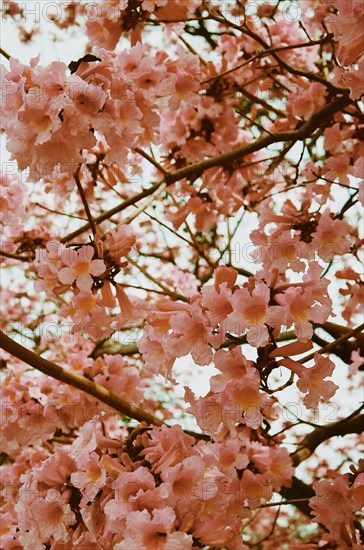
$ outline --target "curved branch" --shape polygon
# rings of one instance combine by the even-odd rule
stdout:
[[[312,520],[312,516],[311,515],[312,511],[308,503],[308,499],[316,495],[312,487],[306,484],[299,479],[294,476],[292,479],[291,487],[282,487],[279,492],[284,498],[288,500],[307,499],[307,500],[298,501],[293,505]]]
[[[318,427],[304,437],[299,448],[295,452],[291,454],[292,464],[296,466],[311,456],[317,447],[323,442],[335,436],[343,436],[349,434],[361,434],[364,430],[364,414],[358,414],[364,407],[363,405],[355,415],[327,425]]]
[[[49,361],[17,343],[6,335],[0,329],[0,347],[10,354],[34,368],[49,376],[78,389],[94,397],[127,417],[132,418],[141,422],[145,420],[148,424],[161,425],[164,424],[160,419],[144,411],[140,408],[128,402],[114,394],[107,389],[80,375],[72,372],[54,363]]]
[[[328,120],[332,115],[351,103],[351,101],[348,95],[344,95],[331,103],[327,104],[312,115],[309,120],[302,124],[298,129],[279,132],[275,134],[270,134],[243,146],[210,158],[186,166],[171,173],[166,174],[163,180],[133,196],[94,219],[95,225],[100,223],[155,192],[164,183],[168,186],[185,178],[201,176],[204,171],[210,168],[218,166],[223,166],[253,153],[275,143],[300,141],[305,139],[324,122]],[[64,237],[61,241],[64,244],[72,240],[86,231],[90,228],[90,224],[88,223]]]
[[[343,360],[347,364],[351,364],[351,353],[359,348],[364,350],[364,334],[358,333],[353,341],[346,341],[344,345],[335,347],[332,352]],[[326,322],[320,325],[317,325],[318,328],[322,328],[325,332],[334,338],[337,339],[351,331],[349,327],[330,322]],[[321,348],[331,342],[325,342],[325,341],[316,334],[314,340]],[[364,370],[364,364],[358,369],[360,370]]]
[[[0,54],[9,61],[11,58],[11,56],[2,48],[0,48]]]
[[[112,338],[103,341],[98,345],[97,343],[94,349],[89,356],[94,359],[105,354],[114,355],[118,354],[125,355],[132,355],[140,353],[138,349],[137,343],[129,343],[125,344],[118,342]]]
[[[155,184],[149,188],[140,192],[119,204],[114,207],[106,212],[94,218],[94,223],[97,225],[136,203],[155,192],[163,183],[162,181]],[[65,244],[86,231],[90,228],[90,224],[86,223],[78,229],[70,233],[61,239],[61,243]]]
[[[358,334],[363,332],[364,328],[364,323],[363,323],[354,329],[347,331],[334,341],[328,344],[316,351],[306,356],[299,361],[300,363],[304,363],[314,358],[315,353],[323,354],[324,353],[330,352],[337,347],[341,346],[341,345],[352,337]]]

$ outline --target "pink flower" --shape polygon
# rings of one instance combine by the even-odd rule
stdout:
[[[178,508],[187,512],[192,501],[201,496],[202,489],[201,484],[203,482],[206,466],[202,458],[196,456],[192,456],[184,459],[182,463],[176,465],[170,468],[166,468],[160,475],[170,495],[171,502],[174,506],[178,505]]]
[[[144,383],[141,379],[139,370],[135,366],[131,366],[126,362],[120,354],[115,355],[104,355],[95,361],[95,366],[100,372],[93,377],[94,381],[99,384],[120,396],[127,401],[139,404],[143,398],[143,393]]]
[[[352,229],[348,223],[344,220],[334,219],[329,209],[326,209],[320,216],[316,230],[313,236],[312,244],[314,244],[320,257],[325,261],[330,261],[337,254],[342,255],[349,251],[352,243],[350,237],[350,233]]]
[[[233,269],[221,266],[215,270],[215,282],[214,286],[209,285],[204,287],[202,290],[202,296],[201,305],[207,309],[207,314],[212,324],[215,325],[225,320],[226,318],[233,310],[230,300],[232,293],[232,289],[237,277],[237,272]]]
[[[324,86],[320,84],[315,83],[310,85],[308,89],[305,91],[294,92],[289,95],[289,108],[291,109],[294,116],[302,117],[307,120],[312,114],[325,104],[325,98],[326,90]]]
[[[344,86],[350,88],[350,98],[354,100],[359,100],[363,94],[364,86],[364,57],[362,57],[358,63],[358,67],[353,66],[348,70],[342,72],[342,78]]]
[[[57,486],[62,487],[65,483],[69,481],[71,474],[76,470],[76,466],[73,460],[62,446],[57,446],[54,451],[54,454],[50,456],[47,460],[42,463],[37,473],[37,477],[41,482],[45,483],[51,487],[55,487]]]
[[[325,401],[329,400],[335,393],[338,388],[338,386],[329,380],[323,380],[332,374],[336,365],[328,358],[316,353],[314,358],[315,366],[310,368],[305,368],[300,375],[296,386],[303,392],[307,392],[307,395],[305,396],[303,401],[307,408],[316,409],[321,398]]]
[[[362,1],[350,0],[337,0],[336,4],[339,10],[338,15],[330,15],[325,19],[333,28],[335,38],[339,43],[338,53],[337,55],[339,60],[343,65],[348,66],[352,64],[364,51],[364,42],[362,30],[364,25],[364,13]]]
[[[279,326],[283,325],[290,326],[293,322],[295,325],[295,333],[300,341],[305,342],[311,338],[313,333],[313,328],[310,321],[321,323],[326,321],[331,312],[331,308],[329,304],[315,303],[316,301],[314,294],[304,288],[290,287],[282,294],[278,294],[274,297],[281,307],[272,306],[269,312],[267,322],[273,326]]]
[[[253,362],[246,359],[242,353],[240,347],[235,347],[230,350],[219,350],[215,353],[214,360],[215,365],[221,372],[221,374],[214,375],[210,380],[210,386],[212,391],[217,393],[223,391],[226,385],[231,382],[237,382],[247,375],[247,369],[253,365]]]
[[[185,458],[193,453],[192,446],[195,442],[194,438],[186,434],[178,424],[171,427],[164,426],[160,428],[153,428],[150,434],[150,440],[140,454],[153,465],[153,471],[159,473],[167,467],[172,467],[178,464]]]
[[[352,375],[357,373],[359,368],[363,365],[364,365],[364,358],[360,354],[360,349],[352,351],[350,359],[351,359],[351,363],[349,367],[349,374]]]
[[[333,181],[338,180],[341,184],[348,185],[349,181],[348,175],[350,168],[350,156],[346,153],[341,154],[337,155],[328,158],[322,171],[326,178]],[[329,213],[328,208],[325,212],[325,214]]]
[[[65,542],[68,538],[68,528],[75,523],[76,517],[69,504],[65,502],[63,496],[56,489],[48,489],[43,499],[41,493],[37,491],[35,487],[24,484],[21,490],[22,496],[15,507],[19,520],[19,526],[21,533],[19,540],[25,548],[43,548],[42,543],[48,541],[52,536],[56,541]],[[34,500],[30,505],[29,498],[28,494],[32,494]]]
[[[313,485],[316,495],[309,500],[309,504],[314,512],[314,520],[326,526],[329,530],[332,536],[336,539],[341,539],[341,527],[350,522],[353,512],[359,509],[358,502],[352,498],[347,480],[347,476],[339,475],[334,480],[324,479],[314,482]]]
[[[94,309],[97,304],[97,296],[90,291],[79,291],[72,299],[72,304],[74,311],[76,317],[85,315],[85,313],[91,313]]]
[[[44,290],[49,290],[57,293],[58,290],[63,291],[66,289],[59,284],[58,274],[63,264],[61,259],[61,255],[65,248],[66,247],[57,241],[49,241],[46,245],[46,249],[36,249],[36,262],[39,264],[38,269],[38,276],[41,278],[35,282],[35,288],[38,292]]]
[[[248,426],[254,429],[258,429],[261,425],[263,421],[263,415],[261,411],[266,400],[266,395],[259,391],[260,379],[259,372],[255,369],[251,368],[248,372],[247,376],[243,376],[239,382],[233,382],[227,386],[221,396],[223,407],[223,418],[227,420],[229,415],[229,411],[236,403],[239,416],[235,415],[235,422],[243,421]]]
[[[252,460],[259,470],[269,482],[272,486],[273,490],[278,491],[283,486],[291,486],[292,478],[294,471],[289,453],[285,447],[277,448],[263,447],[256,452],[254,451],[252,456]]]
[[[157,309],[149,314],[143,337],[139,343],[139,348],[143,354],[150,354],[151,359],[155,354],[163,359],[161,363],[152,366],[154,372],[162,370],[170,375],[170,370],[175,358],[190,354],[198,365],[208,365],[212,358],[212,351],[207,339],[211,338],[211,330],[207,316],[202,309],[199,296],[195,296],[189,304],[177,302],[173,302],[168,299],[161,299],[157,304]]]
[[[272,495],[272,487],[268,480],[264,478],[262,474],[254,474],[250,469],[244,469],[241,481],[240,480],[241,491],[246,505],[252,509],[256,509],[261,503],[262,498],[267,501],[271,499]],[[267,466],[263,467],[263,462],[268,466],[268,461],[263,460],[260,468],[267,471]]]
[[[106,473],[103,467],[101,466],[98,454],[94,452],[89,455],[89,459],[84,463],[81,469],[71,474],[71,483],[80,490],[83,495],[83,502],[87,503],[93,501],[100,489],[105,485],[106,479]]]
[[[110,232],[105,240],[103,247],[105,250],[109,252],[113,259],[119,263],[121,257],[124,257],[128,255],[136,241],[136,237],[134,232],[132,228],[128,225],[121,225],[116,231],[114,230]]]
[[[233,308],[233,312],[228,316],[226,324],[228,330],[240,335],[247,329],[247,340],[252,346],[257,347],[266,345],[269,341],[269,336],[267,328],[265,325],[270,297],[270,291],[267,285],[263,283],[258,283],[251,292],[247,288],[243,288],[236,291],[231,299],[231,304]]]
[[[102,260],[92,260],[94,253],[94,247],[87,245],[76,251],[72,249],[66,249],[61,254],[62,263],[68,266],[61,269],[58,274],[58,278],[62,283],[70,285],[75,281],[77,286],[80,290],[87,291],[91,289],[93,282],[91,275],[98,276],[105,272],[106,266]]]
[[[27,189],[15,175],[11,176],[4,174],[0,174],[0,222],[3,224],[13,224],[18,222],[24,218],[25,214],[24,202]]]
[[[86,422],[81,428],[79,437],[73,442],[72,447],[71,455],[79,468],[84,467],[88,462],[90,454],[97,448],[99,438],[99,434],[97,430],[96,418],[91,421]]]
[[[154,509],[151,514],[147,510],[131,512],[127,515],[124,540],[115,546],[115,550],[167,550],[170,548],[178,548],[182,550],[191,550],[193,543],[192,536],[182,532],[176,532],[174,526],[176,516],[172,508],[168,507],[158,509]]]
[[[142,4],[142,8],[147,11],[152,12],[154,12],[156,8],[163,6],[167,4],[168,0],[143,0]]]

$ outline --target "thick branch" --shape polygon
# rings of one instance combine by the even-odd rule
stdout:
[[[192,177],[198,177],[207,169],[218,166],[223,166],[253,153],[275,143],[300,141],[307,138],[323,123],[329,120],[332,115],[337,112],[342,110],[345,106],[351,103],[350,98],[346,95],[327,105],[326,105],[312,115],[310,119],[297,129],[279,132],[265,136],[241,147],[234,149],[233,150],[184,167],[166,175],[162,181],[157,183],[148,189],[137,194],[94,219],[95,225],[102,222],[153,193],[164,183],[168,186],[185,178]],[[90,224],[87,223],[63,238],[61,242],[66,243],[72,240],[86,231],[90,228]]]
[[[95,346],[94,350],[91,352],[90,356],[94,359],[105,354],[116,355],[116,354],[127,355],[132,355],[140,353],[138,349],[137,343],[130,343],[126,344],[120,343],[111,338]]]
[[[96,398],[100,401],[108,405],[127,417],[135,419],[139,421],[145,421],[149,424],[160,425],[164,423],[159,419],[112,393],[107,389],[76,373],[71,372],[56,364],[51,362],[22,346],[7,336],[0,329],[0,347],[12,355],[36,369],[49,376],[78,389]]]
[[[290,455],[294,466],[296,466],[309,457],[321,443],[335,436],[342,436],[355,433],[358,434],[362,433],[364,429],[364,414],[359,414],[324,426],[320,426],[316,428],[303,439],[299,448],[295,452]]]
[[[11,58],[11,56],[2,48],[0,48],[0,54],[9,61]]]
[[[306,460],[323,441],[335,436],[342,436],[353,433],[361,433],[364,428],[364,415],[357,412],[356,416],[351,416],[340,421],[316,428],[303,439],[300,448],[290,455],[294,466],[298,466],[302,461]],[[282,487],[279,493],[286,499],[309,499],[315,495],[313,488],[294,476],[292,479],[292,483],[291,487]],[[311,511],[308,502],[298,501],[293,504],[307,516],[311,517]]]
[[[348,96],[344,96],[331,103],[326,105],[312,115],[310,119],[306,122],[298,129],[279,132],[261,138],[251,143],[222,154],[182,168],[168,175],[164,180],[169,184],[180,180],[190,176],[199,176],[206,170],[211,167],[220,166],[239,159],[271,145],[274,143],[294,141],[299,141],[305,139],[324,122],[328,120],[336,112],[342,110],[344,106],[348,105],[351,101]]]

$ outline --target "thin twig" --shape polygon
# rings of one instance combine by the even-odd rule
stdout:
[[[147,160],[155,167],[165,176],[168,174],[168,171],[163,168],[155,159],[139,147],[134,147],[133,150],[142,156]]]
[[[150,280],[164,291],[164,293],[176,300],[188,301],[188,299],[184,296],[180,295],[174,291],[171,290],[149,273],[140,265],[129,256],[127,256],[128,261],[138,269],[144,276]]]
[[[0,257],[8,257],[6,258],[22,261],[26,261],[31,262],[29,261],[34,261],[35,256],[33,255],[25,256],[21,256],[0,250]]]
[[[122,221],[120,225],[128,224],[136,218],[142,213],[150,206],[157,196],[161,194],[165,189],[167,184],[163,183],[153,194],[149,196],[140,207],[130,215]]]
[[[81,167],[79,166],[75,172],[74,177],[80,196],[87,216],[93,235],[97,235],[96,234],[97,229],[93,218],[90,209],[83,189],[81,184],[79,176]]]
[[[55,210],[53,210],[43,205],[38,202],[34,203],[39,207],[51,213],[53,213],[59,215],[65,216],[70,218],[77,219],[82,221],[86,221],[87,220],[83,217],[75,215],[68,214]]]

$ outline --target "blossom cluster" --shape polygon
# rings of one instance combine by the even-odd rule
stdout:
[[[227,335],[238,337],[246,336],[246,341],[252,346],[259,348],[269,344],[272,331],[278,337],[283,327],[289,328],[293,325],[298,341],[303,342],[309,341],[313,333],[313,322],[324,323],[332,312],[331,300],[327,292],[330,280],[320,277],[322,269],[317,263],[311,262],[308,270],[301,283],[277,284],[273,289],[263,277],[252,277],[243,286],[235,285],[238,273],[235,269],[222,266],[216,269],[214,275],[215,280],[214,285],[205,285],[200,294],[196,294],[190,299],[190,303],[176,303],[165,298],[158,301],[155,310],[148,315],[143,336],[139,343],[139,349],[143,354],[146,365],[155,371],[170,375],[175,359],[190,354],[198,365],[208,365],[212,360],[213,355],[212,348],[218,349],[225,340]]]
[[[59,445],[52,454],[35,446],[33,450],[19,454],[13,464],[5,467],[2,479],[6,511],[5,518],[6,534],[3,538],[3,548],[9,550],[16,539],[25,547],[44,548],[46,543],[80,545],[85,548],[96,548],[101,541],[121,550],[128,548],[152,549],[172,548],[190,550],[197,544],[218,547],[227,546],[234,550],[243,550],[247,547],[241,542],[239,534],[241,519],[249,518],[262,501],[269,499],[273,491],[284,485],[289,485],[293,470],[286,450],[267,447],[259,443],[250,441],[249,430],[242,430],[236,439],[220,443],[196,441],[178,426],[158,428],[141,428],[128,436],[109,421],[101,421],[97,416],[84,423],[77,437],[65,447]],[[13,503],[10,496],[18,491],[17,503]],[[79,517],[76,530],[76,509]]]
[[[56,61],[49,67],[39,66],[39,57],[32,60],[29,68],[12,58],[9,71],[5,70],[2,78],[4,95],[2,111],[3,126],[9,138],[7,147],[21,170],[30,167],[30,178],[52,174],[54,167],[58,166],[62,172],[83,162],[82,151],[92,149],[101,136],[110,147],[103,162],[109,163],[125,161],[131,147],[156,141],[159,121],[157,111],[172,102],[175,108],[198,89],[200,72],[195,58],[181,50],[177,73],[175,61],[169,60],[167,55],[161,52],[157,59],[153,58],[140,43],[129,50],[117,54],[103,49],[93,62],[80,60],[69,75],[66,64]]]

